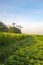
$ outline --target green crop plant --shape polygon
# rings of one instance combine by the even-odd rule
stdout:
[[[0,65],[43,65],[43,35],[35,35],[21,34],[8,33],[2,32],[4,33],[0,32]]]

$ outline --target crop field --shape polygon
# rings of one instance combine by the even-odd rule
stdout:
[[[0,32],[0,65],[43,65],[43,35],[34,35],[22,34],[18,34],[8,33],[4,33]]]

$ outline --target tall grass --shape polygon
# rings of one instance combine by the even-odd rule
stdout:
[[[0,32],[0,65],[18,65],[19,62],[19,65],[28,65],[29,64],[29,65],[38,65],[37,63],[39,63],[39,65],[43,65],[43,35],[41,36],[41,35],[28,35],[28,34],[13,34],[13,33],[5,33],[3,32],[4,33]],[[42,61],[42,63],[41,62]],[[13,62],[15,62],[13,63]],[[36,63],[34,64],[34,63]],[[20,63],[21,62],[21,63]],[[23,64],[22,63],[23,63]],[[24,64],[25,63],[25,64]],[[40,64],[41,63],[41,64]]]
[[[22,40],[28,37],[28,35],[26,34],[16,34],[8,33],[4,33],[0,32],[0,43],[1,47],[3,45],[8,45],[12,43],[14,43],[18,41]]]

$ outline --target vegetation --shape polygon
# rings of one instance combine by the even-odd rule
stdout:
[[[0,65],[43,65],[43,35],[32,35],[22,34],[18,34],[8,33],[0,32]]]
[[[21,30],[19,28],[15,27],[15,23],[12,23],[12,26],[9,26],[9,27],[4,24],[3,22],[0,22],[0,32],[5,32],[16,33],[21,33]]]
[[[7,32],[8,30],[8,28],[4,23],[0,22],[0,31],[3,32]]]

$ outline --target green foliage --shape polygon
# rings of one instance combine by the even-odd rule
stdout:
[[[6,27],[6,25],[4,23],[0,22],[0,31],[3,32],[7,32],[8,31],[8,27]]]
[[[7,62],[8,65],[12,65],[10,64],[15,65],[13,64],[18,65],[28,65],[28,62],[25,57],[21,57],[17,55],[14,55],[10,56]]]
[[[1,33],[0,31],[0,65],[43,65],[43,35],[31,35],[23,34],[19,34],[5,33]]]
[[[11,27],[10,25],[8,32],[13,33],[21,33],[21,30],[15,27]]]
[[[0,32],[5,32],[16,33],[21,33],[21,30],[18,28],[17,28],[14,26],[7,27],[3,22],[0,22]]]
[[[27,35],[21,34],[23,35],[19,34],[15,34],[9,33],[4,33],[0,32],[0,46],[6,46],[17,41],[24,39],[27,37],[29,36]]]

